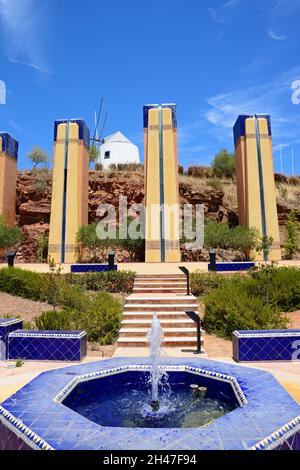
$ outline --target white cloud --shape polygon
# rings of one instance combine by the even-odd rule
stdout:
[[[208,10],[211,16],[212,20],[218,23],[223,24],[227,21],[227,16],[230,12],[236,5],[240,3],[240,0],[229,0],[223,4],[219,7],[215,8],[209,8]]]
[[[272,39],[279,41],[283,41],[287,39],[288,38],[284,35],[280,35],[276,34],[273,30],[269,29],[268,32],[268,36]]]
[[[27,66],[44,73],[48,73],[41,45],[42,41],[42,29],[44,27],[38,13],[37,0],[0,0],[0,19],[2,27],[1,30],[4,42],[4,52],[10,62]]]
[[[232,135],[232,128],[239,114],[270,114],[271,116],[273,135],[278,141],[294,141],[299,138],[299,113],[298,106],[291,106],[291,84],[295,77],[300,77],[300,66],[284,73],[275,80],[264,84],[243,89],[236,90],[214,96],[207,99],[208,108],[203,112],[203,116],[212,127],[211,128],[216,138],[225,139]]]

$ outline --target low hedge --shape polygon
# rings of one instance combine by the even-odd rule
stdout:
[[[123,292],[128,293],[132,292],[133,288],[135,273],[130,271],[108,271],[110,272],[95,273],[73,274],[68,274],[64,276],[67,282],[74,285],[79,285],[87,290],[96,291],[105,291],[113,293],[118,293]]]
[[[100,292],[93,298],[84,297],[84,306],[79,309],[66,308],[61,311],[50,311],[42,313],[35,321],[36,327],[41,330],[77,330],[84,329],[87,333],[88,341],[95,342],[105,345],[113,343],[117,337],[120,325],[122,314],[122,307],[119,301],[106,292]]]
[[[275,329],[288,327],[288,321],[277,306],[265,303],[263,299],[259,296],[249,295],[247,280],[244,282],[236,282],[233,280],[225,285],[213,290],[204,297],[205,313],[204,322],[206,331],[228,339],[230,339],[234,330],[261,329]]]
[[[42,274],[24,270],[16,268],[4,268],[0,270],[0,291],[8,293],[17,296],[37,301],[41,300],[45,300],[45,282],[47,275]]]
[[[194,295],[199,297],[207,294],[212,291],[212,290],[225,285],[229,281],[230,277],[215,273],[204,273],[200,271],[196,271],[191,273],[190,277],[191,283],[191,290]]]

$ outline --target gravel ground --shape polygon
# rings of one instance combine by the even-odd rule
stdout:
[[[13,316],[20,318],[27,322],[31,322],[44,311],[52,310],[52,306],[46,303],[39,302],[33,301],[19,297],[13,296],[9,294],[0,292],[0,317]]]

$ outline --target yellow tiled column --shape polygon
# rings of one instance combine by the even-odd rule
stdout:
[[[4,217],[5,223],[10,226],[14,226],[16,222],[16,193],[17,171],[18,149],[18,142],[12,138],[8,133],[0,133],[0,215]]]
[[[179,262],[181,258],[179,244],[179,196],[177,142],[176,105],[146,105],[144,109],[145,167],[145,194],[146,216],[146,245],[145,262]]]
[[[88,185],[89,163],[89,153],[88,149],[89,141],[89,133],[85,123],[81,120],[72,120],[68,121],[56,121],[55,126],[54,159],[53,164],[53,182],[49,240],[49,254],[56,262],[65,263],[73,263],[77,261],[76,244],[76,236],[79,228],[88,223]]]
[[[235,149],[237,188],[239,217],[240,224],[249,228],[254,227],[258,229],[261,235],[266,235],[273,238],[273,245],[270,251],[269,260],[281,260],[281,254],[277,211],[272,150],[272,142],[270,120],[269,116],[247,116],[239,116],[234,127]],[[258,261],[263,260],[263,255],[253,252],[252,255]]]

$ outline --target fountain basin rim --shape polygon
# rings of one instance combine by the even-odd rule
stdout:
[[[9,430],[10,434],[19,440],[18,446],[25,442],[29,449],[66,450],[118,450],[143,449],[162,450],[166,449],[215,450],[256,450],[276,448],[288,438],[300,430],[300,406],[268,371],[202,358],[164,358],[163,368],[184,370],[189,367],[192,373],[198,370],[206,370],[211,378],[229,376],[236,379],[248,403],[217,419],[213,423],[200,428],[189,429],[159,428],[155,429],[139,428],[118,428],[102,427],[63,405],[59,400],[59,395],[75,378],[110,371],[125,371],[136,367],[140,370],[149,370],[149,360],[145,358],[112,358],[99,361],[79,364],[43,372],[0,405],[0,448],[5,448],[5,429]],[[67,421],[69,426],[64,426]]]
[[[54,401],[61,404],[76,386],[81,383],[127,372],[146,372],[151,371],[152,367],[151,365],[127,365],[119,367],[76,376],[55,396]],[[236,378],[225,374],[215,372],[200,368],[185,365],[181,366],[164,365],[160,365],[158,369],[162,372],[184,372],[191,373],[195,375],[207,377],[211,379],[222,381],[231,384],[234,393],[240,407],[245,406],[248,402]]]

